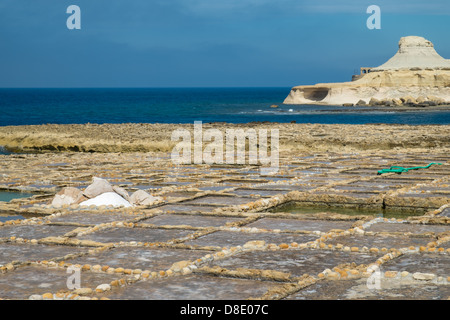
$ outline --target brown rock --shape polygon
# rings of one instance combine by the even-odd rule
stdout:
[[[261,272],[261,276],[265,278],[271,279],[279,281],[286,281],[290,278],[290,274],[288,273],[278,271],[270,270],[262,270]]]
[[[173,264],[170,269],[171,269],[175,272],[179,272],[180,271],[184,268],[189,266],[191,263],[191,261],[180,261]]]
[[[86,188],[83,193],[87,198],[93,198],[97,197],[97,196],[107,192],[114,192],[113,188],[107,180],[96,177],[93,178],[93,183]]]
[[[128,201],[129,201],[130,198],[128,193],[125,189],[118,186],[113,186],[113,188],[114,192],[115,192],[123,198]]]
[[[91,288],[79,288],[74,291],[75,294],[82,296],[90,295],[93,291]]]
[[[372,97],[369,102],[368,104],[371,106],[375,106],[380,105],[381,101],[377,99]]]
[[[392,100],[390,99],[385,99],[381,101],[380,105],[385,106],[393,106],[394,104]]]
[[[83,195],[82,191],[76,188],[72,187],[65,187],[60,191],[56,194],[52,201],[51,205],[55,207],[60,207],[77,203],[80,203],[78,202],[83,196]]]
[[[265,241],[261,240],[254,240],[250,241],[246,242],[243,247],[246,248],[261,248],[265,246]]]
[[[385,273],[385,277],[388,278],[394,278],[396,277],[398,273],[395,271],[386,271]]]
[[[400,98],[403,103],[407,103],[408,100],[413,100],[415,99],[411,96],[404,96],[406,97],[402,97]]]
[[[428,100],[424,97],[423,96],[419,96],[416,100],[417,103],[423,103]]]
[[[118,287],[119,285],[119,281],[117,280],[113,280],[110,284],[111,287]]]
[[[152,196],[146,192],[142,190],[139,190],[135,192],[129,197],[129,202],[133,204],[134,205],[150,205],[157,201],[159,199],[157,198]]]
[[[392,100],[394,105],[397,106],[401,106],[403,103],[401,99],[396,98]]]
[[[53,299],[53,294],[51,293],[46,293],[42,295],[43,299]]]

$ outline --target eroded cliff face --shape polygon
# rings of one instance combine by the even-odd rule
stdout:
[[[402,38],[399,43],[399,50],[396,55],[380,67],[374,68],[357,81],[338,83],[325,83],[308,86],[298,86],[293,88],[283,103],[288,104],[313,104],[328,105],[359,104],[370,103],[376,101],[383,101],[388,104],[400,105],[408,103],[413,104],[427,102],[432,105],[450,104],[450,60],[445,59],[437,54],[431,42],[423,38],[414,36]]]
[[[327,105],[356,104],[362,101],[368,104],[372,99],[383,100],[404,100],[413,99],[416,101],[431,101],[437,104],[446,104],[450,103],[450,70],[420,70],[416,71],[410,70],[401,70],[397,71],[389,71],[371,72],[360,79],[353,82],[318,84],[311,86],[299,86],[292,88],[291,92],[284,102],[286,104],[320,104]],[[398,101],[394,104],[400,104]]]

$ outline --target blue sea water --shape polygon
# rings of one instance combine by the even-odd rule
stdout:
[[[290,88],[131,88],[113,89],[105,88],[103,89],[0,89],[0,126],[13,125],[92,123],[191,123],[195,121],[214,122],[246,123],[255,121],[284,122],[335,124],[391,123],[416,125],[423,124],[450,124],[450,111],[432,111],[421,109],[402,112],[395,112],[386,108],[373,109],[365,107],[321,106],[301,105],[282,105],[283,101],[289,93]],[[279,108],[270,108],[275,103]]]

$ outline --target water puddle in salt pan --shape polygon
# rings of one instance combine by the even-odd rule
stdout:
[[[26,198],[30,197],[34,195],[33,193],[20,192],[6,191],[0,191],[0,201],[8,202],[14,199],[25,198]]]
[[[32,214],[22,214],[24,213],[18,214],[14,212],[6,212],[8,211],[2,212],[0,210],[0,222],[5,222],[9,220],[28,219],[35,217],[39,217],[42,215]]]
[[[0,201],[7,202],[8,202],[14,199],[28,198],[31,197],[36,194],[23,192],[4,191],[0,191]],[[10,220],[25,219],[37,216],[38,215],[34,215],[24,214],[19,215],[13,212],[9,212],[5,211],[4,212],[0,212],[0,222],[4,222]]]
[[[353,216],[362,215],[370,215],[378,217],[404,219],[411,216],[418,216],[423,215],[423,212],[415,211],[404,211],[389,209],[374,209],[352,208],[331,207],[325,206],[305,206],[300,203],[292,202],[288,202],[288,203],[278,206],[269,211],[274,213],[283,212],[297,214],[308,214],[321,213],[325,212],[333,214],[340,214]]]

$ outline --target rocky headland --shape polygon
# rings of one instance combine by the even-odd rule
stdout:
[[[396,106],[423,107],[445,105],[450,104],[450,60],[443,58],[436,52],[432,43],[424,38],[415,36],[408,36],[400,39],[398,52],[389,60],[381,66],[374,68],[365,68],[364,72],[353,81],[340,83],[324,83],[293,87],[290,93],[283,103],[287,104],[343,105]]]

